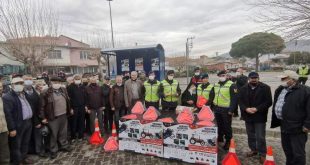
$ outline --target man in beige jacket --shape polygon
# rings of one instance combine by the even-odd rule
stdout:
[[[124,90],[124,94],[125,104],[128,112],[126,113],[129,113],[132,108],[137,101],[142,101],[143,98],[142,93],[142,85],[143,87],[142,81],[141,81],[137,79],[138,74],[136,71],[132,71],[134,72],[131,72],[131,79],[127,80],[125,83]]]
[[[1,165],[3,164],[5,165],[10,163],[10,154],[8,142],[8,133],[7,124],[5,116],[3,107],[2,94],[3,89],[2,82],[0,82],[0,163]]]

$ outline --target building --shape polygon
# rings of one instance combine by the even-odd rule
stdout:
[[[98,53],[100,56],[100,48],[92,48],[87,44],[69,37],[62,35],[56,37],[44,36],[46,37],[34,37],[31,39],[36,40],[37,43],[42,44],[46,44],[50,40],[54,40],[53,46],[53,50],[49,51],[47,55],[40,66],[40,72],[46,71],[50,74],[56,74],[60,71],[64,71],[66,73],[73,74],[80,73],[78,74],[85,73],[91,73],[98,72],[98,63],[96,59],[97,58],[93,58],[94,53]],[[12,58],[6,52],[4,57],[4,55],[0,56],[1,61],[5,61],[6,65],[0,63],[4,71],[4,74],[9,74],[19,72],[23,69],[23,64],[18,62]],[[22,38],[18,40],[23,40]]]
[[[237,62],[234,62],[227,61],[223,62],[218,62],[210,63],[204,66],[207,67],[208,71],[213,72],[219,71],[222,70],[235,70],[239,68],[239,67],[243,67],[241,66],[243,65]]]

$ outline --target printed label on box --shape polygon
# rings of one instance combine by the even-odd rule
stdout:
[[[151,123],[142,124],[141,140],[140,138],[140,140],[142,153],[145,154],[161,157],[163,157],[163,123],[161,122],[149,122]]]

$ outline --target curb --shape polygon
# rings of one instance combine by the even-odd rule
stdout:
[[[273,138],[281,138],[281,133],[280,131],[266,130],[266,137]],[[240,127],[232,126],[233,132],[233,134],[236,134],[247,135],[246,130],[246,128]]]

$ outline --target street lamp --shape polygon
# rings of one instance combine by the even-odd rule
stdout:
[[[110,18],[111,28],[112,43],[112,45],[113,49],[115,45],[114,44],[114,39],[113,26],[112,16],[111,3],[110,2],[114,0],[107,0],[109,3]]]
[[[190,51],[193,47],[193,43],[192,40],[196,37],[189,37],[188,39],[187,37],[186,46],[186,72],[187,80],[187,84],[189,84],[189,70],[188,61]]]

